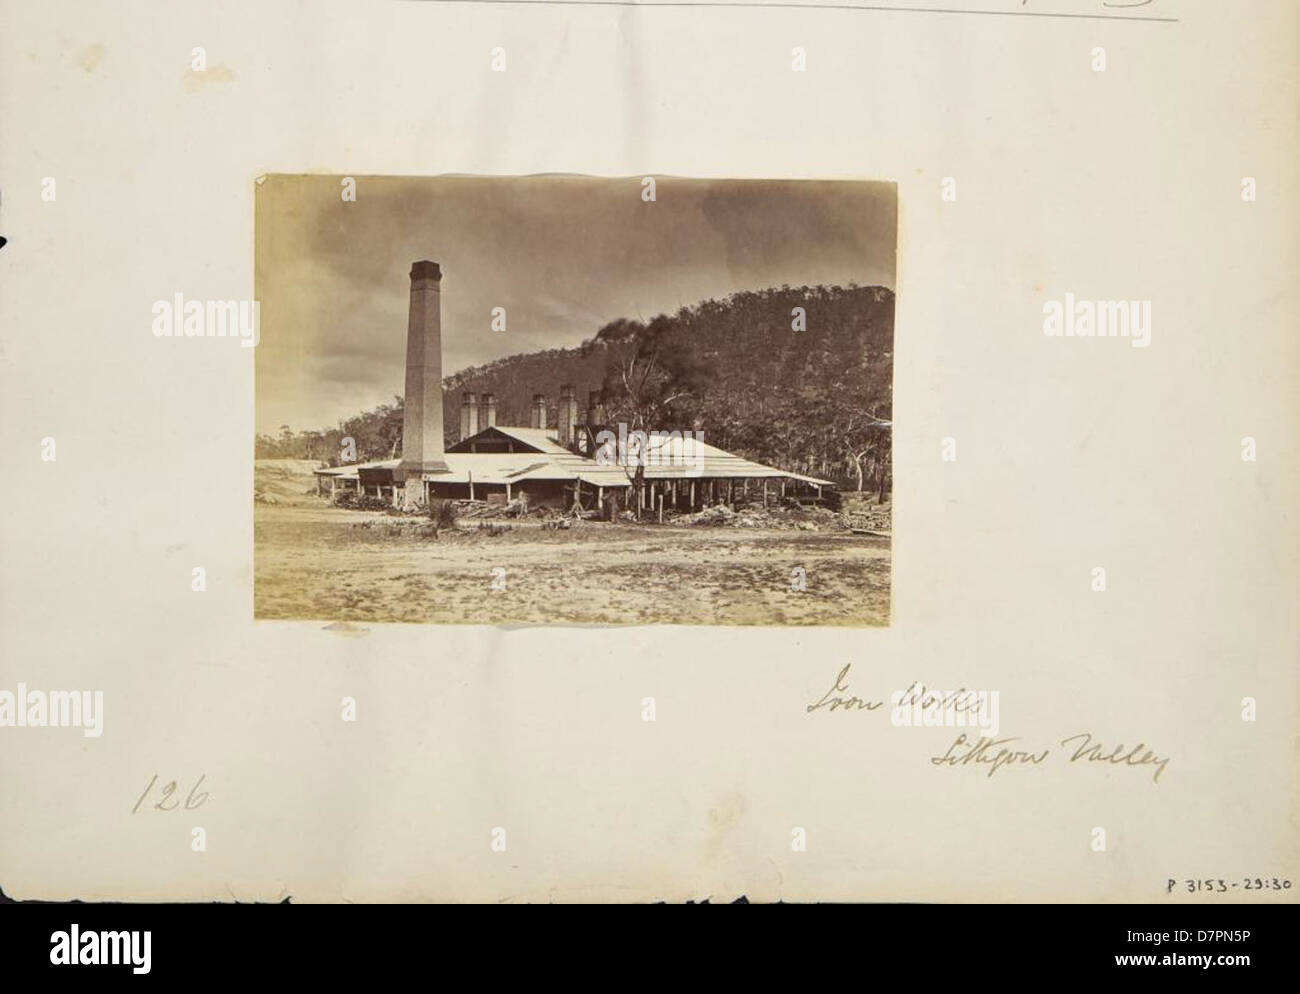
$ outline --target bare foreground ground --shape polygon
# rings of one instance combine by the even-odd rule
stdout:
[[[257,619],[485,624],[666,624],[872,626],[889,624],[890,539],[841,532],[626,525],[584,523],[564,532],[520,525],[497,536],[465,528],[445,530],[436,539],[381,513],[348,511],[322,505],[316,506],[254,506],[255,564],[254,612]],[[791,590],[792,570],[799,565],[806,570],[807,592]],[[506,590],[492,591],[493,567],[505,568]]]

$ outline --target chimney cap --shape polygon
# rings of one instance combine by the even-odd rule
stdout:
[[[440,281],[442,274],[438,263],[426,260],[414,261],[410,272],[410,277],[412,281],[427,279],[431,279],[435,281]]]

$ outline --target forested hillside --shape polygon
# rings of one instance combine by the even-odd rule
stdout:
[[[836,480],[851,489],[888,490],[890,482],[894,294],[883,287],[816,286],[740,292],[642,322],[622,319],[609,323],[579,347],[512,356],[463,371],[444,379],[444,419],[448,444],[458,437],[461,393],[495,393],[500,425],[528,425],[532,395],[542,393],[547,397],[549,425],[554,425],[560,384],[574,385],[583,421],[590,390],[604,389],[607,424],[651,430],[702,430],[705,442],[759,461]],[[258,457],[305,458],[338,462],[344,436],[354,438],[359,461],[400,455],[402,400],[356,416],[327,431],[283,432],[280,437],[257,436]]]

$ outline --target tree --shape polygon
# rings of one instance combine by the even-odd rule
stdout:
[[[695,349],[680,321],[660,314],[646,325],[622,319],[605,326],[597,334],[598,339],[611,344],[602,390],[608,423],[625,425],[629,433],[640,431],[644,433],[679,431],[689,424],[685,413],[691,401],[707,388],[713,371],[710,362]],[[652,441],[620,455],[625,457],[624,467],[636,493],[643,493],[646,459],[654,457]]]

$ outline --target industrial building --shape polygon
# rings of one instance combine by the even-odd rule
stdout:
[[[442,272],[437,262],[419,261],[412,265],[408,328],[401,458],[318,470],[318,489],[325,494],[348,488],[387,499],[409,510],[428,504],[430,498],[510,501],[522,497],[531,505],[610,511],[616,507],[693,509],[716,503],[732,503],[738,494],[785,494],[788,488],[819,495],[831,482],[755,463],[678,432],[633,437],[631,446],[621,444],[627,429],[605,424],[599,392],[589,391],[585,417],[580,417],[577,396],[572,385],[560,385],[556,427],[549,427],[545,394],[534,394],[528,428],[497,425],[494,395],[462,394],[458,442],[445,446],[443,424],[440,303]],[[633,479],[639,461],[642,469],[636,486]]]

